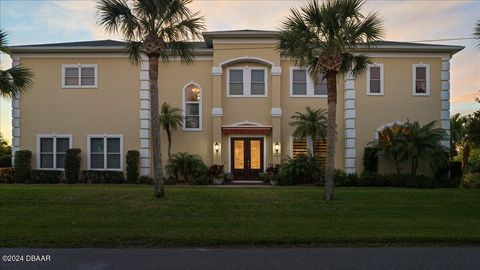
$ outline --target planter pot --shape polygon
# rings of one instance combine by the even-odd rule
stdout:
[[[224,180],[223,178],[213,178],[213,182],[215,185],[219,185],[223,184]]]

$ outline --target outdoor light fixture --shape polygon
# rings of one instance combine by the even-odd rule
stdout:
[[[276,142],[274,145],[274,149],[276,154],[278,154],[280,149],[280,145],[279,142]]]
[[[215,142],[214,146],[214,150],[216,151],[217,155],[220,149],[220,146],[218,142]]]

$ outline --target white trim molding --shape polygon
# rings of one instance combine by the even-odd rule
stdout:
[[[212,116],[215,117],[222,117],[223,115],[223,109],[220,107],[213,107],[212,110]]]
[[[72,148],[73,144],[73,138],[72,134],[59,134],[54,133],[50,134],[37,134],[36,137],[36,169],[39,170],[64,170],[64,168],[57,168],[57,152],[56,147],[57,149],[57,144],[56,142],[58,138],[68,138],[69,140],[69,148]],[[53,148],[51,153],[53,156],[53,167],[51,168],[41,168],[41,143],[40,143],[42,138],[53,139]]]
[[[448,137],[442,140],[442,144],[449,149],[450,147],[450,143],[449,139],[450,135],[450,57],[442,58],[441,82],[441,96],[440,94],[441,102],[441,109],[440,118],[442,127],[445,131]]]
[[[139,75],[140,79],[140,85],[141,85],[139,94],[140,102],[139,114],[140,122],[139,138],[140,144],[140,175],[151,175],[151,165],[151,125],[150,102],[149,79],[149,62],[148,58],[143,54],[141,58],[140,73]]]
[[[202,105],[203,101],[203,90],[201,86],[197,83],[191,81],[184,85],[182,89],[182,95],[183,117],[183,123],[182,130],[185,131],[202,131],[203,113]],[[197,104],[197,102],[190,102],[190,103],[199,105],[199,127],[197,128],[186,128],[186,104],[187,102],[185,98],[185,91],[189,86],[194,86],[198,88],[200,92],[200,99]]]
[[[367,86],[366,87],[367,95],[376,96],[383,96],[384,94],[384,65],[382,64],[375,63],[373,64],[368,65],[366,74],[367,74],[366,82]],[[374,93],[370,92],[370,79],[371,81],[370,74],[370,68],[373,67],[379,67],[380,69],[380,92],[378,93]]]
[[[278,107],[272,107],[271,112],[271,116],[275,118],[276,116],[277,118],[282,116],[282,109]]]
[[[429,64],[425,64],[422,63],[418,64],[413,64],[412,67],[412,95],[415,96],[429,96],[430,94],[430,66]],[[426,92],[424,93],[417,93],[416,90],[416,68],[418,67],[424,67],[426,70]]]
[[[123,171],[124,165],[124,159],[123,134],[88,134],[87,137],[87,169],[90,170],[95,170],[106,171],[104,170],[113,171]],[[104,145],[104,168],[96,168],[92,169],[91,166],[91,139],[93,139],[94,138],[98,138],[103,139]],[[109,138],[121,139],[120,140],[120,168],[108,168],[107,165],[107,155],[108,157],[107,140]]]
[[[356,99],[355,94],[355,79],[352,72],[348,72],[348,73],[344,75],[345,84],[345,108],[344,106],[345,114],[344,112],[345,123],[345,172],[349,174],[356,173],[356,112],[355,103]]]
[[[62,64],[62,89],[74,89],[93,88],[97,88],[98,86],[98,65],[96,64],[82,64],[78,63],[80,64]],[[82,67],[83,68],[93,68],[94,70],[94,85],[82,85],[81,80]],[[78,70],[78,85],[66,85],[65,80],[66,71],[65,73],[66,68],[77,68]]]
[[[222,62],[217,65],[219,66],[213,66],[212,69],[212,75],[214,76],[218,76],[222,75],[223,71],[223,67],[227,65],[244,62],[252,62],[261,64],[267,66],[271,68],[271,75],[276,76],[280,76],[281,74],[281,67],[276,65],[272,62],[262,58],[246,56],[242,56],[244,57],[238,57],[229,59]]]
[[[20,150],[20,140],[21,136],[20,129],[20,116],[21,118],[20,109],[20,95],[19,95],[12,97],[12,152],[12,165],[14,165],[14,161],[15,153],[16,151]],[[21,58],[16,55],[12,55],[12,67],[18,66],[20,63],[20,59]]]

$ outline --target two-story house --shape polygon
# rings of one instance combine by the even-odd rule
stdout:
[[[278,35],[276,31],[230,31],[204,32],[204,42],[195,42],[194,59],[192,65],[182,65],[178,58],[159,65],[159,101],[184,109],[184,126],[173,133],[173,152],[187,152],[200,155],[207,164],[222,164],[239,179],[253,179],[270,163],[278,163],[287,156],[293,156],[306,151],[306,140],[292,137],[293,127],[288,125],[294,112],[304,112],[306,107],[327,109],[326,82],[313,82],[303,67],[298,67],[288,58],[275,51]],[[65,149],[72,147],[82,149],[82,169],[99,170],[125,170],[125,152],[132,149],[139,150],[141,154],[141,175],[152,173],[151,160],[150,109],[148,59],[137,66],[130,64],[124,42],[109,40],[80,42],[18,46],[10,47],[14,65],[21,63],[31,69],[35,75],[33,90],[13,101],[13,150],[25,149],[33,151],[33,167],[37,169],[63,169]],[[424,124],[435,119],[444,130],[449,131],[450,87],[450,59],[464,47],[383,41],[377,47],[368,49],[359,47],[358,52],[370,56],[373,63],[366,73],[355,78],[347,74],[338,76],[337,138],[336,167],[350,173],[362,171],[362,158],[364,149],[382,129],[396,122],[418,121]],[[314,145],[321,153],[325,152],[325,142],[319,141]],[[381,162],[381,171],[389,170]],[[165,138],[161,143],[166,150],[167,144]]]

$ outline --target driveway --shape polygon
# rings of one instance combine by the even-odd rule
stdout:
[[[77,269],[81,270],[92,269],[98,270],[111,269],[207,269],[211,270],[220,269],[331,269],[426,269],[480,269],[480,247],[428,247],[424,248],[224,248],[176,248],[154,249],[12,249],[0,249],[2,258],[0,269],[4,270],[25,269]],[[3,260],[19,260],[23,258],[21,262],[4,262]],[[16,258],[8,255],[18,255]]]

